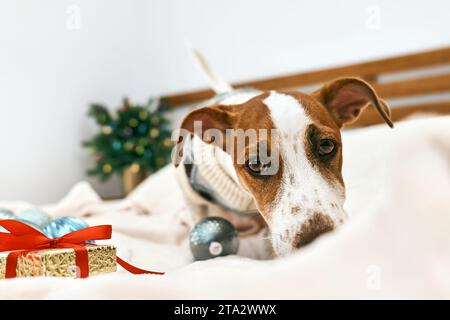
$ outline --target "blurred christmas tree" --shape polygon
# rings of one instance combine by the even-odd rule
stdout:
[[[168,109],[167,104],[164,100],[151,100],[145,105],[133,105],[125,98],[120,109],[112,113],[104,106],[97,104],[91,104],[89,111],[89,116],[93,117],[100,128],[99,132],[91,139],[82,143],[95,155],[95,162],[92,168],[88,170],[88,175],[97,175],[103,181],[107,180],[114,173],[122,174],[126,169],[134,173],[153,173],[169,162],[172,148],[171,131],[165,113]],[[157,107],[151,108],[152,105]]]

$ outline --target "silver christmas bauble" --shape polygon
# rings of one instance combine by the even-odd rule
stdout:
[[[196,225],[191,232],[190,239],[190,248],[195,260],[204,260],[220,256],[224,256],[237,253],[239,246],[239,241],[238,234],[235,228],[228,220],[218,217],[210,217],[205,219]]]

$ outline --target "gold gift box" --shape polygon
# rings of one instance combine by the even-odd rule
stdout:
[[[25,255],[18,258],[16,272],[18,277],[50,276],[73,277],[77,277],[77,268],[75,262],[75,253],[73,249],[68,248],[58,249],[46,249],[29,252]],[[94,275],[114,272],[117,270],[116,261],[116,247],[109,245],[101,245],[95,246],[87,244],[86,248],[88,252],[89,276]],[[0,278],[5,278],[7,251],[0,254]]]

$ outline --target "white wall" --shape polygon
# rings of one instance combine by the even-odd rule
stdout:
[[[450,44],[450,2],[444,0],[414,1],[409,0],[387,1],[375,0],[315,1],[170,0],[77,0],[70,1],[62,0],[1,0],[0,8],[0,200],[25,200],[38,203],[54,201],[62,197],[75,182],[85,178],[84,173],[91,160],[79,143],[94,132],[95,126],[86,116],[88,102],[99,101],[115,107],[125,94],[137,101],[144,101],[150,96],[205,86],[204,80],[192,62],[185,46],[186,39],[201,49],[220,74],[229,81],[241,80],[310,69],[443,46]],[[112,195],[118,193],[118,184],[113,182],[105,186],[95,185],[102,193]],[[80,28],[73,24],[73,8],[80,8]]]

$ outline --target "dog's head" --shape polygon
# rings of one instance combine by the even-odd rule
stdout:
[[[373,105],[384,120],[392,127],[389,108],[369,84],[359,78],[341,78],[327,84],[312,94],[270,91],[256,96],[241,104],[221,105],[213,105],[198,109],[188,114],[182,123],[182,129],[191,134],[197,135],[206,142],[215,144],[229,159],[237,179],[244,189],[252,195],[258,209],[266,221],[271,231],[273,248],[278,255],[282,255],[310,242],[320,234],[332,230],[345,221],[346,215],[343,209],[345,190],[342,174],[342,147],[340,129],[344,124],[353,122],[367,105]]]

